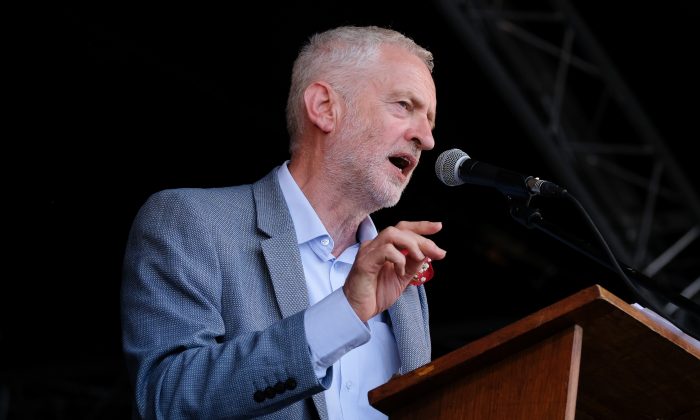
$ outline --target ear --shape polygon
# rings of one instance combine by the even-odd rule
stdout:
[[[337,113],[336,114],[337,98],[331,86],[323,82],[315,82],[306,88],[304,95],[305,108],[309,120],[321,130],[326,133],[332,131],[335,126]]]

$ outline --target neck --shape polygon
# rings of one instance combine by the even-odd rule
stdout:
[[[326,229],[334,241],[333,255],[337,257],[346,249],[357,242],[356,234],[360,223],[372,212],[356,200],[349,197],[338,177],[333,176],[334,171],[328,169],[328,164],[321,156],[307,157],[294,156],[289,164],[289,169],[292,176],[312,206]]]

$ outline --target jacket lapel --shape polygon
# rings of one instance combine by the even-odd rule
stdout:
[[[286,318],[303,310],[308,307],[307,289],[294,226],[281,190],[279,186],[275,169],[262,179],[253,185],[253,189],[256,205],[258,228],[269,236],[262,241],[262,248],[271,278],[278,305],[282,316]]]
[[[308,308],[308,298],[306,282],[298,246],[296,232],[283,195],[279,185],[275,168],[265,177],[253,185],[253,193],[256,204],[258,228],[270,237],[261,241],[262,250],[270,275],[276,299],[281,315],[286,318]],[[325,401],[324,393],[316,393],[312,398],[322,420],[328,419]]]
[[[389,313],[392,324],[392,328],[397,344],[401,365],[399,373],[404,374],[413,370],[429,362],[431,357],[430,352],[430,344],[427,340],[426,333],[426,322],[423,318],[422,311],[420,305],[420,298],[417,287],[409,286],[396,302],[389,309]]]

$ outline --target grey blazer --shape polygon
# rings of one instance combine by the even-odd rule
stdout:
[[[172,419],[191,418],[244,418],[293,419],[328,418],[322,392],[330,386],[332,367],[323,382],[317,379],[311,364],[303,323],[304,312],[308,305],[307,290],[293,224],[274,171],[254,184],[226,188],[165,190],[152,195],[138,212],[130,232],[124,260],[121,305],[123,347],[135,394],[135,417]],[[400,355],[402,374],[430,362],[430,343],[427,301],[423,287],[409,286],[388,312]]]

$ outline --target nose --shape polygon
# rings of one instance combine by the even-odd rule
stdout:
[[[420,146],[421,150],[429,150],[433,149],[435,145],[435,141],[431,131],[428,131],[428,134],[420,139],[419,138],[420,143],[419,147]]]
[[[416,126],[410,138],[416,145],[420,150],[429,150],[433,149],[435,145],[435,141],[432,132],[432,126],[429,120],[426,118],[420,121]]]

